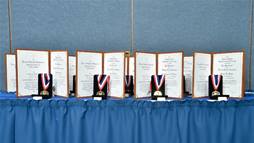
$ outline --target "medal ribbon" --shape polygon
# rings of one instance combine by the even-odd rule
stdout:
[[[104,76],[104,77],[102,80],[103,75],[98,75],[98,78],[97,76],[99,90],[102,91],[103,88],[105,87],[106,83],[109,83],[110,77],[108,75]],[[109,86],[108,84],[108,88],[109,90]],[[101,81],[102,81],[102,82],[101,83]]]
[[[49,73],[43,73],[45,74],[41,74],[42,86],[44,91],[46,91],[48,88],[50,84],[50,77]]]
[[[127,78],[125,75],[125,82],[128,88],[130,86],[131,80],[131,76],[129,75],[127,75]],[[128,76],[128,81],[127,79]]]
[[[215,91],[217,91],[218,88],[220,84],[221,79],[221,75],[217,75],[213,75],[211,76],[212,80],[212,84]],[[217,85],[216,83],[216,79],[215,81],[216,76],[217,76]]]
[[[161,79],[158,78],[159,74],[158,76],[156,75],[152,76],[154,77],[154,81],[156,89],[156,91],[159,91],[161,87],[162,86],[165,79],[165,75],[163,74],[161,77]]]

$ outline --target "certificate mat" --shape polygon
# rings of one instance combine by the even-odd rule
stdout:
[[[103,53],[95,52],[77,51],[76,56],[76,73],[76,96],[79,97],[91,97],[93,94],[93,83],[94,75],[97,74],[102,74],[103,61]]]
[[[184,69],[185,83],[185,87],[186,91],[190,93],[191,95],[192,93],[192,83],[193,67],[193,56],[187,56],[189,57],[184,57]]]
[[[7,54],[5,55],[6,67],[6,82],[7,92],[16,92],[16,56],[13,54]]]
[[[230,95],[230,97],[236,98],[240,98],[244,96],[244,78],[243,74],[244,68],[244,52],[233,52],[231,53],[219,53],[213,54],[213,74],[221,74],[223,77],[223,94],[226,95]]]
[[[170,98],[182,98],[183,96],[183,52],[179,52],[175,53],[159,53],[158,56],[158,73],[159,75],[164,74],[165,76],[165,94]]]
[[[48,73],[49,71],[49,52],[47,51],[26,50],[25,50],[17,49],[16,52],[16,59],[17,79],[17,96],[28,96],[34,94],[38,94],[38,74],[41,73]]]
[[[207,53],[194,53],[194,57],[193,74],[193,97],[196,98],[203,97],[207,97],[208,95],[208,77],[211,73],[211,62],[212,58],[211,54]]]
[[[69,93],[68,82],[68,52],[66,51],[50,51],[50,72],[53,76],[53,83],[54,95],[62,96],[64,97],[68,97]]]
[[[69,56],[68,58],[69,62],[68,66],[69,70],[69,76],[68,74],[69,82],[69,91],[73,90],[73,76],[76,75],[76,57],[74,56]]]
[[[135,98],[144,98],[151,97],[150,88],[150,86],[151,76],[156,74],[156,54],[150,53],[146,53],[136,52],[135,55],[135,86],[134,84],[135,92]]]
[[[120,98],[124,98],[125,90],[124,80],[125,74],[125,53],[123,52],[116,52],[114,53],[104,53],[104,74],[109,75],[110,77],[110,92],[109,96],[114,97]]]

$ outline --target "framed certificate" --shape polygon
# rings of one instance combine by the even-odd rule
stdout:
[[[16,92],[16,58],[15,54],[5,54],[5,58],[6,72],[6,86],[7,92]]]
[[[36,50],[16,49],[16,71],[17,69],[16,76],[16,83],[17,95],[18,97],[29,96],[33,94],[38,94],[38,74],[41,73],[49,73],[49,51],[37,50]]]
[[[69,70],[69,77],[68,75],[69,81],[69,92],[73,90],[73,85],[74,87],[73,82],[74,84],[73,77],[74,75],[75,77],[76,73],[76,57],[74,56],[68,56],[68,60],[69,62],[68,66]]]
[[[98,74],[99,75],[103,73],[103,53],[99,52],[83,51],[77,51],[76,54],[76,97],[81,98],[92,97],[93,93],[93,85],[94,75]]]
[[[223,93],[224,95],[228,95],[233,98],[241,98],[244,96],[245,84],[245,75],[244,77],[245,71],[244,72],[245,66],[245,55],[244,51],[240,51],[242,52],[236,52],[218,53],[214,53],[213,56],[213,68],[212,73],[215,74],[222,75],[223,77]]]
[[[65,97],[68,97],[69,95],[69,90],[68,83],[69,85],[68,72],[68,51],[50,51],[50,73],[52,74],[53,78],[53,89],[54,95]]]
[[[189,93],[190,94],[192,94],[192,83],[193,67],[193,56],[186,56],[188,57],[184,57],[184,69],[185,85],[185,91]]]
[[[142,98],[151,97],[150,88],[151,76],[154,75],[165,75],[165,94],[170,98],[182,98],[183,96],[183,52],[167,53],[152,53],[136,52],[135,55],[135,86],[134,84],[135,90],[135,97],[138,98]]]
[[[76,91],[77,97],[92,97],[93,93],[93,81],[94,75],[98,75],[105,74],[110,76],[110,93],[108,96],[119,98],[124,98],[124,94],[125,90],[124,87],[125,65],[125,53],[123,52],[111,52],[105,53],[101,52],[83,51],[77,51],[76,58],[77,56],[76,65],[76,78],[77,76],[76,85]]]
[[[151,97],[150,88],[151,76],[156,74],[156,54],[154,53],[139,52],[135,52],[135,73],[134,94],[135,98],[146,98]]]
[[[183,56],[183,52],[176,52],[174,53],[158,53],[157,56],[157,70],[159,75],[165,75],[165,95],[167,95],[169,99],[170,98],[183,98]]]
[[[193,63],[193,86],[192,97],[197,98],[203,97],[207,97],[208,95],[208,76],[211,75],[212,59],[212,55],[209,53],[199,53],[195,52],[194,54]]]
[[[125,90],[125,83],[124,79],[125,75],[125,53],[123,52],[107,52],[109,53],[104,53],[104,74],[109,75],[110,77],[110,92],[109,96],[117,98],[124,98]]]

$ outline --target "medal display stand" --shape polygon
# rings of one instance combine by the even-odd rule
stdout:
[[[39,96],[35,95],[32,97],[40,96],[38,97],[42,97],[42,99],[48,99],[52,98],[52,91],[53,79],[52,81],[53,77],[52,74],[45,73],[42,73],[38,74],[38,95]]]
[[[151,78],[151,85],[150,90],[151,88],[151,94],[152,100],[162,101],[167,99],[167,96],[165,94],[165,75],[152,75]]]
[[[223,95],[223,76],[221,75],[211,75],[207,78],[209,78],[209,98],[215,100],[225,100],[230,97],[228,96],[230,95]]]
[[[110,76],[106,75],[94,75],[94,81],[93,96],[94,100],[103,100],[107,99],[108,94],[109,92],[110,80]]]
[[[70,97],[74,97],[75,96],[76,86],[76,77],[77,76],[73,75],[73,87],[71,91],[70,89]]]
[[[125,78],[125,97],[132,97],[130,96],[134,95],[134,83],[133,76],[131,75],[126,75]]]

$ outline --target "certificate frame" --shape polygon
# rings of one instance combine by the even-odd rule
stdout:
[[[4,58],[5,70],[4,70],[6,78],[5,76],[5,86],[7,92],[8,90],[8,84],[7,71],[7,57],[8,55],[12,55],[15,56],[15,73],[16,71],[16,54],[9,53],[5,53],[4,56]],[[15,89],[17,86],[16,84]],[[17,78],[17,76],[14,77]],[[17,82],[16,79],[15,82]],[[17,89],[16,90],[17,92]]]
[[[104,53],[102,52],[97,51],[85,50],[76,50],[76,79],[75,83],[76,87],[75,91],[76,89],[75,94],[76,92],[75,97],[81,99],[85,99],[93,97],[93,95],[85,96],[84,97],[80,96],[79,97],[78,90],[78,52],[85,53],[95,53],[102,54],[102,70],[101,72],[103,75],[104,71]]]
[[[103,68],[102,74],[104,74],[105,65],[104,64],[105,54],[122,53],[124,54],[123,61],[124,61],[123,66],[124,70],[123,68],[123,92],[121,97],[113,96],[108,96],[110,97],[118,99],[124,99],[125,97],[125,51],[116,51],[112,52],[102,52],[103,54],[103,60],[102,65],[103,63],[103,67],[102,70]]]
[[[19,72],[17,71],[19,71],[18,66],[18,56],[17,52],[18,50],[25,51],[32,51],[43,52],[47,52],[48,54],[48,72],[50,72],[50,64],[49,66],[50,62],[50,56],[49,52],[50,54],[49,50],[38,50],[27,48],[16,48],[15,52],[16,56],[16,97],[19,98],[27,97],[31,97],[31,95],[26,95],[22,96],[24,95],[20,96],[19,93],[19,86],[18,79],[19,75],[18,77]]]
[[[183,58],[187,57],[187,58],[192,58],[192,72],[191,75],[192,75],[192,77],[191,80],[193,80],[193,75],[194,75],[193,66],[194,66],[194,55],[191,56],[184,56]],[[191,89],[193,89],[193,81],[192,81],[192,85],[191,86],[192,86]],[[184,66],[184,61],[183,61],[183,66]],[[186,76],[183,74],[183,76]],[[193,90],[190,91],[193,92]],[[183,70],[184,71],[184,70]],[[184,80],[184,79],[183,80]],[[186,81],[185,81],[186,82]],[[186,84],[186,83],[185,84]],[[192,94],[191,95],[192,95]]]
[[[181,76],[181,94],[179,98],[175,97],[167,97],[170,99],[183,99],[184,97],[184,93],[183,86],[184,88],[183,84],[184,86],[183,78],[184,74],[183,76],[184,71],[183,67],[184,69],[184,52],[182,51],[177,51],[175,52],[157,52],[156,55],[156,74],[158,74],[158,66],[159,68],[158,63],[158,58],[159,56],[157,55],[162,54],[175,54],[180,53],[182,54],[182,58],[181,61],[182,59],[182,64],[181,69],[182,67]]]
[[[68,98],[69,96],[69,75],[68,77],[69,73],[69,60],[68,55],[69,57],[68,50],[49,50],[49,71],[51,74],[51,53],[54,52],[66,52],[67,62],[66,66],[68,67],[66,67],[67,73],[66,71],[67,85],[67,89],[66,92],[67,90],[67,95],[65,96],[60,96],[61,97]],[[60,95],[56,95],[58,96]]]
[[[195,87],[194,89],[195,85],[195,62],[196,60],[195,55],[196,53],[201,54],[209,54],[211,57],[210,66],[211,64],[210,69],[210,73],[212,73],[212,69],[213,65],[212,66],[213,62],[213,53],[211,52],[193,52],[193,63],[192,78],[192,98],[198,98],[196,99],[200,98],[204,98],[209,96],[195,96],[195,91],[194,93],[195,89],[194,91]]]
[[[70,77],[69,77],[69,71],[71,70],[69,69],[69,57],[75,57],[75,59],[76,59],[76,55],[73,55],[73,54],[68,55],[68,82],[69,82],[68,87],[69,87],[68,92],[70,93]],[[75,74],[76,74],[76,60],[75,60]],[[73,77],[71,79],[73,79]],[[75,82],[76,85],[76,82]],[[74,82],[72,81],[72,82]],[[72,83],[72,84],[74,84]],[[69,54],[69,53],[68,53]],[[75,92],[76,92],[76,91]]]
[[[137,58],[136,57],[137,53],[152,54],[154,54],[156,57],[155,59],[156,61],[155,60],[156,66],[155,64],[156,68],[155,66],[156,69],[155,70],[157,74],[157,57],[157,53],[153,52],[147,52],[139,51],[135,51],[134,54],[133,58],[134,56],[134,98],[137,99],[148,99],[152,97],[148,96],[150,97],[137,97],[136,93],[137,83],[136,85],[137,71],[137,67],[136,69],[137,62]]]
[[[245,73],[246,67],[246,63],[245,58],[246,60],[246,54],[244,49],[241,50],[243,51],[237,51],[221,52],[215,52],[211,53],[212,55],[212,67],[211,72],[213,75],[213,68],[214,58],[213,58],[215,54],[228,54],[233,53],[231,54],[236,53],[243,53],[242,62],[242,70],[241,68],[242,74],[242,79],[241,88],[242,88],[241,92],[241,96],[239,97],[230,97],[229,95],[229,98],[234,99],[240,99],[244,98],[244,95],[246,83],[245,84],[246,77]]]

